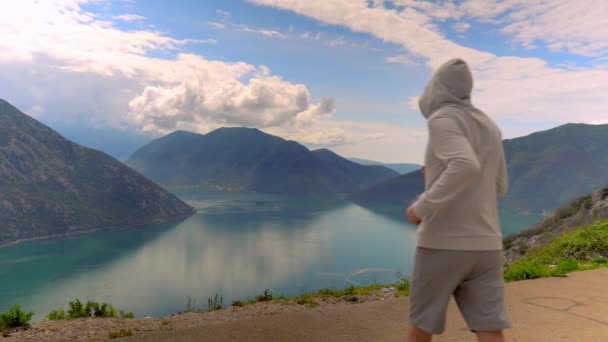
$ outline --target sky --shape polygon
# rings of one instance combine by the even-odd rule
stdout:
[[[498,123],[506,139],[572,122],[595,124],[608,123],[608,4],[605,0],[553,1],[499,0],[202,0],[118,0],[0,0],[0,97],[77,142],[103,150],[123,160],[138,147],[155,138],[179,129],[203,133],[225,126],[249,126],[302,143],[311,149],[327,147],[342,155],[382,161],[422,163],[427,136],[425,121],[417,107],[417,98],[435,69],[450,58],[461,57],[469,63],[476,81],[472,101]]]

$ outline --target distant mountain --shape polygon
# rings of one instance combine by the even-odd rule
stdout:
[[[579,196],[584,195],[608,184],[608,125],[567,124],[545,131],[534,133],[525,137],[505,140],[504,147],[508,162],[510,185],[509,193],[502,202],[502,206],[509,209],[522,210],[530,210],[536,212],[551,211],[568,203]]]
[[[504,146],[508,164],[510,184],[509,194],[501,202],[501,207],[508,210],[538,212],[551,211],[582,195],[586,194],[608,183],[608,125],[567,124],[550,130],[539,132],[523,137],[504,140]],[[406,174],[395,180],[391,180],[360,192],[351,196],[360,203],[393,204],[397,199],[411,201],[417,193],[411,187],[416,186],[420,188],[421,184],[414,185],[407,181]],[[410,180],[415,182],[416,176]]]
[[[424,182],[421,171],[419,170],[407,174],[396,177],[370,187],[361,191],[353,193],[348,197],[353,201],[365,205],[394,205],[395,207],[402,208],[406,205],[409,205],[419,195],[424,191]]]
[[[142,225],[183,217],[192,214],[193,209],[176,197],[104,153],[78,145],[67,140],[53,130],[24,114],[4,100],[0,100],[0,223],[0,245],[16,240],[72,233],[81,231]]]
[[[364,159],[358,158],[347,158],[349,160],[362,165],[377,165],[387,167],[401,174],[409,173],[420,169],[421,165],[417,164],[407,163],[384,163],[371,160]]]
[[[172,189],[180,190],[229,191],[239,192],[254,191],[262,193],[311,194],[349,193],[388,179],[399,174],[387,168],[376,166],[363,166],[349,161],[326,149],[311,151],[299,143],[282,139],[253,128],[221,128],[204,135],[181,131],[177,131],[153,141],[137,151],[127,160],[127,164],[152,179]]]

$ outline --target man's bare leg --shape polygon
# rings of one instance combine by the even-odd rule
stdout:
[[[481,342],[504,342],[505,340],[502,331],[496,331],[492,332],[478,332],[476,333],[478,341]]]
[[[432,336],[432,334],[430,334],[410,324],[408,331],[408,335],[407,340],[409,342],[431,342]]]

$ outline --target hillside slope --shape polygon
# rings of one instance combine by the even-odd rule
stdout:
[[[0,245],[15,240],[68,233],[99,228],[140,225],[189,215],[193,212],[192,208],[154,183],[104,153],[83,147],[67,140],[53,130],[24,114],[4,100],[0,100],[0,223]]]
[[[595,222],[608,220],[608,185],[600,190],[588,195],[583,196],[573,201],[568,205],[557,210],[540,222],[516,235],[505,238],[505,252],[506,258],[509,263],[522,257],[529,251],[548,244],[565,233],[570,231],[578,227],[586,226]]]

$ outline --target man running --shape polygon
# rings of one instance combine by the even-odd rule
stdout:
[[[467,324],[481,342],[505,341],[501,330],[510,327],[504,301],[502,237],[497,208],[497,198],[506,194],[508,187],[507,169],[500,130],[491,118],[471,104],[472,74],[466,63],[460,59],[452,59],[441,66],[433,75],[419,100],[419,106],[428,123],[429,135],[425,159],[425,191],[407,211],[407,217],[413,223],[418,225],[418,240],[413,273],[409,308],[410,322],[408,342],[430,342],[433,334],[440,334],[445,330],[446,311],[449,300],[453,295]]]

